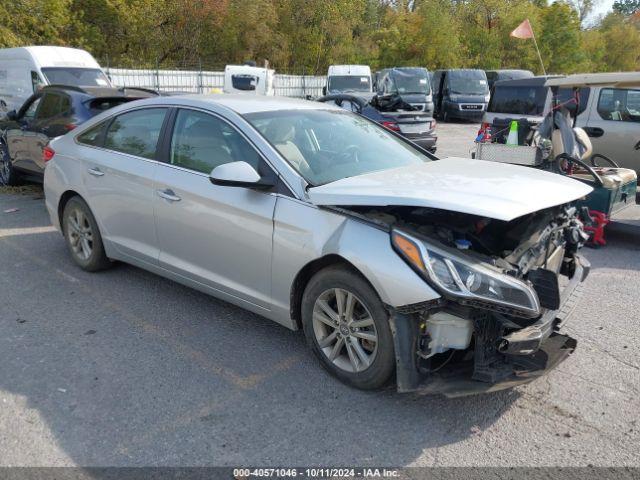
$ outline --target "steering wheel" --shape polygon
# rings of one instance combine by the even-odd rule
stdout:
[[[560,160],[564,160],[568,162],[568,165],[572,163],[580,166],[589,172],[596,182],[598,187],[603,187],[603,182],[599,174],[590,166],[586,163],[581,160],[572,157],[565,153],[563,153],[555,157],[556,162],[565,173],[567,173],[567,170],[562,168]]]
[[[596,158],[600,158],[604,160],[608,163],[609,163],[611,167],[618,168],[620,168],[618,164],[615,161],[604,155],[596,153],[596,154],[591,155],[590,160],[592,166],[597,167],[602,167],[598,163],[596,159]]]
[[[355,145],[350,145],[345,148],[343,152],[340,153],[340,159],[345,161],[343,162],[345,163],[352,161],[356,163],[359,163],[359,155],[358,157],[359,148]]]

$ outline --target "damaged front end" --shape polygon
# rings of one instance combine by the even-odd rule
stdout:
[[[588,275],[589,263],[577,253],[587,238],[582,227],[581,212],[571,205],[563,205],[532,213],[510,221],[503,221],[436,209],[408,207],[350,207],[352,213],[389,228],[394,249],[431,286],[441,294],[441,298],[431,302],[390,309],[391,326],[395,342],[398,390],[402,392],[441,393],[450,397],[499,390],[528,382],[544,374],[568,357],[576,347],[575,339],[559,333],[559,328],[576,304],[581,284]]]

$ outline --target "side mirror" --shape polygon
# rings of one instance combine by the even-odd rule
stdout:
[[[246,162],[242,161],[228,163],[215,167],[210,174],[210,180],[214,185],[251,188],[264,189],[275,186],[275,182],[269,179],[262,178],[254,168]]]
[[[12,120],[16,120],[17,118],[17,114],[16,110],[12,110],[6,113],[6,115],[7,119]]]

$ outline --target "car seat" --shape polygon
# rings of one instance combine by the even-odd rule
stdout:
[[[304,175],[313,173],[303,154],[292,141],[295,137],[295,127],[293,123],[285,119],[278,119],[270,122],[266,129],[265,136],[273,143],[276,148],[289,163],[299,172]]]

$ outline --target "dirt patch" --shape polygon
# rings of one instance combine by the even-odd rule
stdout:
[[[30,185],[10,186],[0,186],[0,194],[6,194],[23,195],[27,196],[29,195],[33,196],[42,197],[43,193],[42,187],[41,185],[29,184]]]

